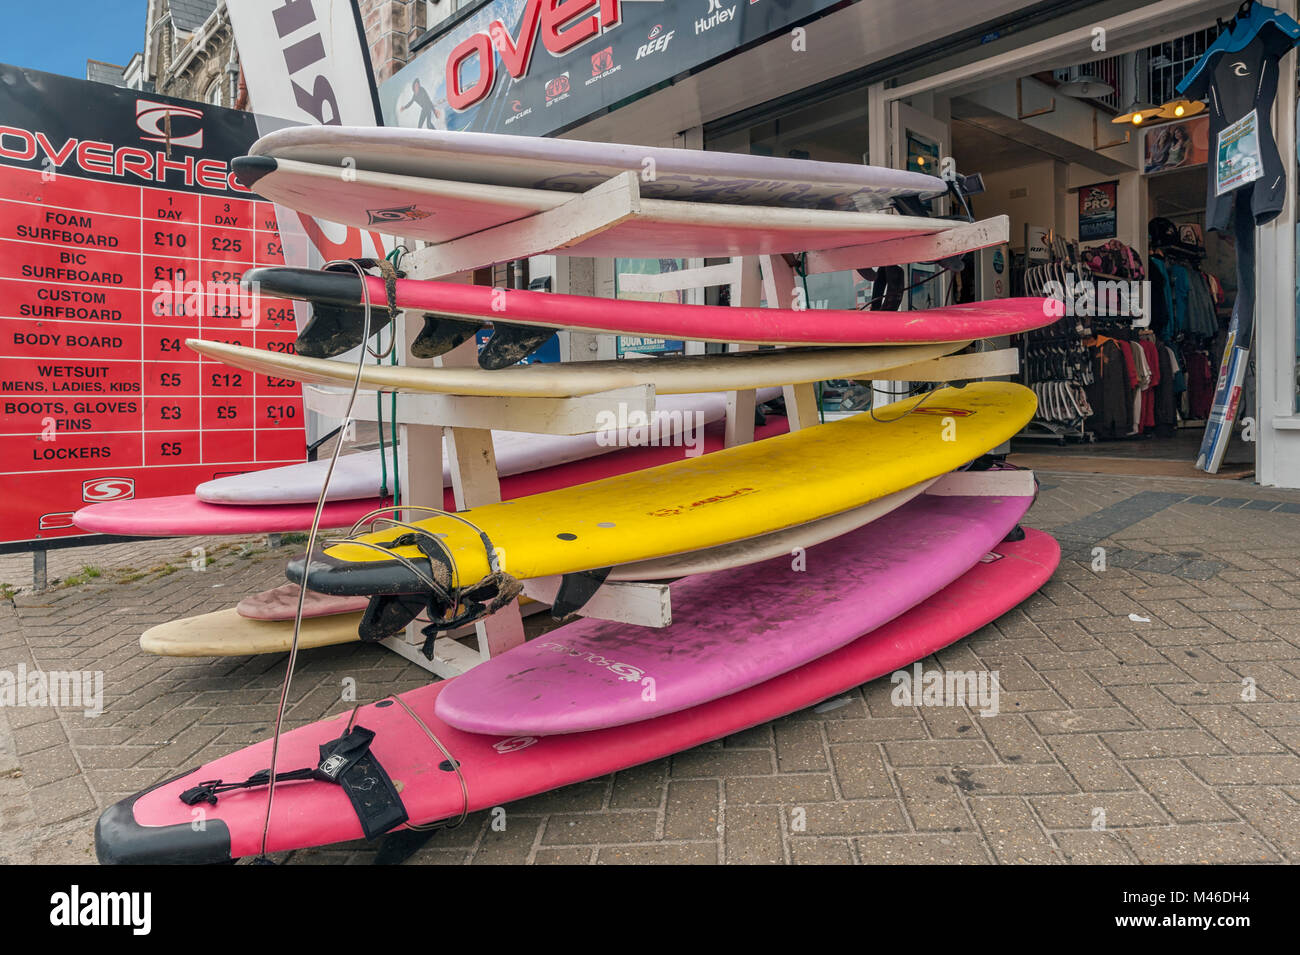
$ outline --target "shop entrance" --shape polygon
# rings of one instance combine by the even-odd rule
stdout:
[[[1209,477],[1194,467],[1210,410],[1236,288],[1236,251],[1232,236],[1205,231],[1205,213],[1209,155],[1208,115],[1189,103],[1181,115],[1149,109],[1135,125],[1131,103],[1162,106],[1176,81],[1216,37],[1217,26],[1186,35],[1155,39],[1119,55],[1062,66],[1058,57],[983,84],[969,78],[957,89],[938,89],[901,101],[904,106],[947,121],[957,172],[982,174],[986,191],[972,200],[976,218],[1007,214],[1011,221],[1009,293],[1059,299],[1058,321],[1017,341],[1022,353],[1022,382],[1038,393],[1037,418],[1012,443],[1013,460],[1033,467],[1157,476]],[[1238,426],[1216,477],[1245,478],[1254,475],[1255,445],[1254,375],[1246,379]],[[965,278],[966,294],[980,299],[989,295],[974,269]]]

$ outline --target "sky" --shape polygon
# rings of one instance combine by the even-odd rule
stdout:
[[[143,47],[147,0],[5,0],[3,27],[0,31],[0,62],[84,79],[86,59],[91,58],[123,65]]]

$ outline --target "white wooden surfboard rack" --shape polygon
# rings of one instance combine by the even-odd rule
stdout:
[[[624,408],[651,413],[655,406],[654,387],[643,386],[566,399],[522,399],[416,394],[399,394],[395,413],[399,428],[398,464],[403,504],[426,504],[437,491],[427,476],[441,475],[444,431],[457,509],[499,502],[501,492],[491,436],[492,429],[575,435],[592,431],[599,412]],[[548,211],[438,245],[410,242],[401,267],[412,278],[469,281],[474,269],[541,254],[558,254],[642,214],[638,175],[628,171]],[[809,250],[805,264],[809,274],[936,260],[1006,242],[1009,238],[1009,220],[1001,216],[971,224],[957,223],[944,232],[827,250]],[[635,291],[668,291],[729,284],[733,305],[792,308],[796,300],[797,276],[783,256],[734,257],[729,264],[624,278],[624,287]],[[478,650],[445,635],[438,638],[431,661],[420,652],[425,639],[416,622],[403,634],[382,641],[388,648],[443,678],[454,676],[524,641],[522,617],[517,603],[475,624]],[[584,615],[654,627],[671,624],[671,604],[666,583],[607,583],[582,611]],[[910,380],[986,377],[1014,373],[1014,350],[947,357],[907,368]],[[400,362],[411,365],[450,366],[476,364],[476,343],[471,340],[438,360],[413,357],[409,347],[423,324],[418,312],[407,322],[404,312],[397,322]],[[726,442],[730,446],[753,441],[755,392],[732,392],[727,405]],[[792,431],[818,423],[814,385],[785,386],[784,397]],[[347,390],[310,385],[303,388],[306,408],[339,420],[347,415]],[[351,415],[360,421],[378,418],[373,392],[359,394]],[[525,592],[536,599],[553,599],[559,580],[528,581]],[[689,209],[689,215],[708,215],[707,203],[672,203]]]

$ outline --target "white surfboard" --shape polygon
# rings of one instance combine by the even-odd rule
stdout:
[[[231,165],[240,181],[262,196],[307,215],[355,227],[439,244],[552,210],[573,199],[572,193],[349,169],[345,179],[340,167],[261,157],[236,159]],[[638,258],[731,256],[792,253],[857,246],[944,232],[955,226],[951,220],[904,216],[880,211],[850,211],[639,198],[635,214],[544,251],[561,255]]]
[[[219,478],[199,485],[194,491],[200,500],[210,503],[235,505],[309,503],[317,500],[329,461],[320,460]],[[492,438],[500,477],[556,466],[592,457],[626,445],[626,433],[618,432],[613,443],[595,433],[579,435],[558,435],[495,431]],[[350,500],[378,497],[381,483],[381,450],[340,455],[331,478],[326,500]],[[698,393],[657,397],[654,419],[663,434],[676,435],[686,423],[685,413],[691,411],[697,424],[706,424],[726,417],[726,393]],[[759,405],[780,395],[780,388],[761,389],[755,397]],[[450,468],[444,447],[443,487],[451,486]],[[391,470],[392,449],[386,450]]]
[[[361,387],[383,391],[510,397],[568,398],[650,384],[662,395],[695,393],[706,387],[745,390],[842,378],[881,378],[886,371],[942,357],[965,348],[969,340],[934,344],[761,350],[712,355],[671,356],[646,360],[596,361],[518,365],[494,371],[473,367],[427,367],[396,365],[364,365],[361,375]],[[203,356],[259,374],[275,375],[310,384],[349,385],[356,379],[356,366],[344,361],[315,359],[213,341],[186,339],[186,345]]]
[[[629,170],[638,173],[642,195],[649,198],[796,208],[873,211],[887,208],[896,196],[945,194],[947,187],[942,179],[914,172],[862,165],[700,150],[668,148],[489,133],[382,127],[319,126],[290,127],[273,132],[256,141],[250,154],[332,167],[337,180],[342,169],[567,193],[583,192]]]

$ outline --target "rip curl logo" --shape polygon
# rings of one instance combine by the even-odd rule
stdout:
[[[730,500],[756,492],[757,488],[743,487],[724,494],[719,494],[684,505],[659,509],[655,511],[649,512],[649,516],[657,517],[679,515],[701,507]]]
[[[136,100],[136,118],[137,126],[142,133],[141,139],[149,141],[196,149],[202,149],[204,133],[201,127],[194,132],[177,134],[174,130],[174,120],[178,118],[202,120],[204,114],[201,110],[175,105],[143,100]]]
[[[1237,61],[1231,65],[1234,75],[1241,77],[1245,77],[1251,75],[1247,64],[1243,61]]]
[[[638,667],[612,660],[593,652],[552,642],[545,642],[540,647],[554,653],[564,654],[574,658],[580,659],[599,667],[606,668],[619,677],[621,681],[639,683],[645,676],[645,671]]]
[[[434,213],[419,209],[414,205],[385,208],[367,210],[370,225],[374,225],[402,221],[419,221],[431,217]]]
[[[127,478],[100,478],[83,482],[82,491],[82,501],[88,503],[97,503],[118,500],[134,499],[135,493],[135,483],[133,479]]]

